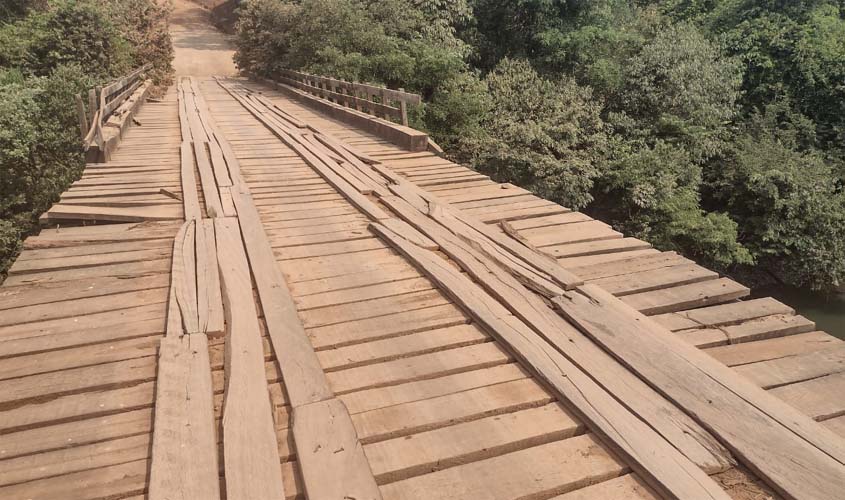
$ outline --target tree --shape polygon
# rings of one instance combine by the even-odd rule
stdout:
[[[741,240],[760,264],[779,280],[793,285],[825,290],[837,287],[845,281],[845,192],[830,163],[825,161],[815,149],[803,147],[811,137],[806,118],[794,112],[788,112],[788,103],[780,102],[752,114],[748,123],[717,168],[711,171],[707,180],[709,204],[723,206],[742,227]]]
[[[690,154],[693,161],[701,161],[713,156],[723,147],[726,137],[726,124],[739,112],[736,104],[742,77],[738,63],[721,55],[720,51],[693,26],[685,24],[667,26],[631,60],[625,72],[624,111],[636,120],[639,130],[635,134],[681,144]]]
[[[602,107],[592,99],[590,90],[576,84],[572,79],[562,78],[557,81],[544,80],[525,60],[504,59],[486,78],[490,94],[492,109],[482,124],[486,134],[472,149],[471,155],[477,169],[491,174],[499,180],[514,182],[540,195],[575,208],[582,208],[591,201],[590,191],[593,179],[599,174],[596,164],[605,146],[604,125],[599,115]]]

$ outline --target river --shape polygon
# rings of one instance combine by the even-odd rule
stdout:
[[[800,314],[815,322],[818,330],[822,330],[845,341],[845,293],[829,295],[816,294],[805,290],[783,286],[776,287],[761,287],[753,291],[752,296],[757,297],[771,296],[792,307]]]

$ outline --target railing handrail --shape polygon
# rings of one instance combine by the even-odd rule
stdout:
[[[84,101],[80,95],[75,95],[78,111],[80,128],[84,149],[88,150],[95,140],[99,146],[102,142],[102,126],[117,108],[142,84],[140,76],[151,68],[151,64],[145,64],[140,67],[102,87],[96,87],[89,90],[87,111]]]
[[[407,105],[420,105],[422,101],[421,95],[407,92],[402,89],[395,90],[380,86],[343,80],[291,70],[280,70],[277,76],[285,83],[338,104],[385,118],[396,118],[404,125],[408,125]],[[394,107],[393,102],[399,103]]]

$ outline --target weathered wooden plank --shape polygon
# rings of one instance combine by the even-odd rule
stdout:
[[[835,373],[845,371],[845,345],[839,344],[825,349],[787,357],[747,364],[735,367],[736,371],[757,385],[766,389],[813,379]]]
[[[625,500],[658,500],[659,497],[652,492],[650,488],[644,483],[634,474],[627,474],[622,476],[582,488],[576,490],[553,498],[552,500],[589,500],[602,499]]]
[[[600,443],[592,434],[587,434],[444,470],[385,485],[382,490],[386,498],[405,500],[424,498],[435,500],[451,498],[482,498],[497,500],[535,496],[540,497],[562,493],[618,476],[626,471],[626,467],[601,447]]]
[[[717,304],[730,301],[747,296],[751,292],[748,288],[728,278],[721,278],[681,286],[627,295],[621,298],[624,303],[646,315],[658,314]]]
[[[186,335],[181,337],[167,337],[162,340],[159,356],[151,466],[149,485],[149,499],[190,500],[199,498],[216,499],[220,498],[218,475],[218,454],[210,369],[207,341],[205,335]]]
[[[172,283],[179,308],[185,332],[190,333],[199,332],[197,305],[196,248],[196,220],[189,220],[183,226],[174,241],[173,258],[171,276]]]
[[[363,500],[378,500],[382,498],[372,472],[345,405],[338,398],[294,407],[292,429],[298,452],[297,455],[307,497],[313,499],[336,499],[353,498]]]
[[[327,372],[368,365],[405,357],[478,344],[491,339],[474,325],[459,325],[456,326],[409,334],[396,338],[387,339],[320,351],[317,354],[323,367]]]
[[[845,400],[842,396],[845,385],[845,373],[841,372],[810,380],[783,386],[770,390],[769,392],[804,413],[819,421],[837,417],[845,414]]]
[[[824,332],[817,331],[801,334],[792,335],[785,337],[745,343],[715,347],[704,351],[728,366],[733,366],[781,358],[825,349],[844,342]]]
[[[558,403],[538,407],[461,423],[451,426],[416,434],[410,440],[402,437],[367,445],[366,452],[377,479],[382,484],[428,473],[465,463],[472,462],[571,437],[585,432],[585,427]]]
[[[164,221],[181,219],[181,208],[164,205],[155,207],[108,207],[77,205],[64,205],[59,203],[54,205],[42,216],[43,220],[51,222],[70,220],[79,221],[86,220],[121,222]],[[158,193],[160,188],[156,188],[151,192]]]
[[[200,208],[196,186],[196,180],[194,170],[194,155],[192,145],[188,142],[181,143],[181,165],[180,169],[182,193],[182,198],[186,220],[198,219],[201,217]]]
[[[212,219],[197,220],[196,233],[196,272],[197,292],[198,332],[213,336],[222,335],[224,331],[224,313],[221,294],[219,272],[214,224]]]
[[[340,394],[382,386],[392,385],[430,378],[504,364],[512,361],[512,357],[494,342],[488,342],[412,356],[332,372],[327,375],[335,393]]]
[[[203,197],[207,216],[212,218],[225,216],[218,189],[210,163],[207,151],[207,142],[194,142],[193,145],[197,165],[197,169],[200,175],[200,183],[202,187]],[[192,125],[192,132],[194,128]]]
[[[570,292],[554,301],[563,314],[593,339],[721,438],[723,442],[740,460],[774,488],[791,498],[830,498],[845,487],[845,443],[808,418],[750,383],[697,349],[667,332],[596,285],[584,285],[575,292]]]
[[[276,260],[252,200],[247,192],[241,192],[239,187],[232,195],[237,208],[241,231],[249,262],[257,288],[269,335],[282,372],[291,401],[295,406],[332,398],[332,394],[311,343],[297,314],[296,307],[281,270]]]
[[[215,230],[228,329],[229,333],[226,344],[226,390],[223,411],[223,432],[226,497],[235,500],[244,500],[258,498],[284,498],[285,490],[279,465],[280,459],[275,440],[275,432],[264,369],[263,349],[253,296],[250,272],[236,219],[216,218]]]

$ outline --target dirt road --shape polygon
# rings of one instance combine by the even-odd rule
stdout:
[[[237,73],[237,69],[232,59],[234,52],[233,46],[226,35],[217,30],[211,23],[208,11],[196,4],[186,0],[173,0],[174,10],[171,17],[170,28],[175,51],[175,56],[173,64],[177,76],[184,75],[202,76],[219,75],[233,75]]]

